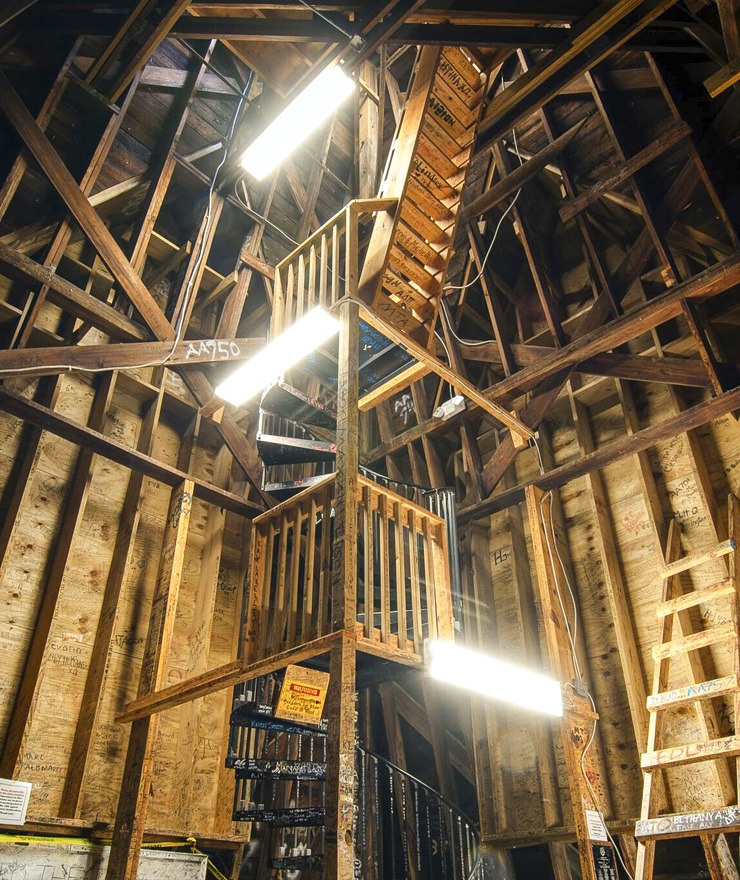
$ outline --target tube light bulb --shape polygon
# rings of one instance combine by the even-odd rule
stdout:
[[[242,365],[215,388],[215,394],[228,402],[238,406],[278,380],[283,373],[337,333],[340,326],[339,321],[322,307],[316,307],[308,312],[276,338],[271,341],[257,354]]]
[[[256,179],[261,180],[284,161],[287,157],[327,120],[355,88],[355,82],[339,66],[335,65],[325,69],[302,91],[298,94],[266,129],[246,150],[241,159],[242,166]]]
[[[427,644],[427,667],[431,676],[441,681],[528,709],[559,717],[563,714],[562,694],[559,682],[525,668],[508,663],[491,656],[459,647],[454,642],[434,640]]]

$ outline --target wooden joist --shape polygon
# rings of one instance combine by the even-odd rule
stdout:
[[[80,446],[91,449],[95,453],[169,485],[177,485],[189,477],[186,473],[123,444],[113,438],[71,421],[62,415],[10,391],[0,388],[0,409],[5,411]],[[195,496],[201,499],[250,518],[261,512],[261,508],[243,498],[214,486],[204,480],[193,478]]]

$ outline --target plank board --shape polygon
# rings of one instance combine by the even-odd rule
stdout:
[[[729,806],[709,811],[666,815],[637,821],[635,827],[635,837],[639,839],[653,838],[668,839],[694,835],[714,831],[736,831],[740,826],[740,806]]]

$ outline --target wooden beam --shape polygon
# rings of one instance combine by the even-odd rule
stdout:
[[[501,398],[515,391],[521,392],[534,387],[545,378],[552,375],[565,367],[570,367],[590,357],[616,347],[682,313],[681,299],[705,299],[727,290],[740,282],[740,252],[733,256],[712,266],[688,281],[675,286],[665,293],[656,297],[628,314],[611,322],[604,327],[590,331],[576,341],[570,343],[539,363],[523,369],[511,377],[504,379],[487,392],[492,399]]]
[[[0,265],[4,270],[2,274],[36,282],[49,288],[48,298],[75,317],[88,321],[105,332],[118,339],[137,341],[145,340],[148,334],[145,328],[111,306],[99,300],[60,276],[51,268],[40,264],[16,250],[0,242]]]
[[[740,81],[740,56],[731,61],[704,81],[704,85],[711,97],[715,98],[727,89]]]
[[[475,403],[516,434],[526,438],[532,437],[535,433],[504,408],[494,403],[455,371],[437,359],[417,343],[390,325],[369,308],[363,305],[361,309],[362,318],[390,340],[409,353],[418,361],[425,364],[434,372]]]
[[[562,222],[566,222],[591,205],[607,192],[620,186],[642,168],[687,137],[691,135],[691,128],[684,122],[678,122],[672,125],[656,138],[647,146],[621,164],[616,170],[581,193],[565,202],[559,211]]]
[[[740,389],[736,389],[685,410],[679,415],[605,445],[592,453],[581,456],[576,460],[555,468],[527,483],[487,499],[482,502],[459,511],[458,522],[462,524],[504,509],[513,503],[521,503],[526,486],[532,484],[546,490],[563,485],[594,470],[605,467],[624,457],[643,451],[657,443],[698,427],[740,408]]]
[[[567,131],[551,142],[530,159],[500,180],[484,193],[463,206],[459,220],[460,224],[468,223],[473,219],[490,210],[504,199],[514,194],[527,182],[560,155],[583,127],[588,117],[578,122]]]
[[[173,330],[160,308],[131,265],[99,216],[91,206],[88,200],[48,139],[32,116],[6,76],[0,71],[0,106],[25,145],[35,158],[64,202],[98,251],[101,257],[154,334],[163,339],[172,338]]]
[[[145,697],[138,698],[127,705],[124,712],[115,719],[117,723],[128,723],[166,710],[234,685],[281,669],[292,663],[297,663],[325,653],[344,635],[343,631],[330,633],[305,644],[285,650],[266,659],[248,663],[243,660],[238,660],[216,667],[190,679],[183,681]]]
[[[620,0],[607,6],[599,5],[564,33],[562,42],[525,73],[497,95],[490,103],[480,128],[480,134],[485,137],[478,142],[490,143],[503,136],[513,127],[557,94],[563,86],[598,63],[671,6],[675,0]]]
[[[165,365],[169,366],[195,364],[229,362],[248,359],[263,347],[266,340],[262,338],[242,338],[238,339],[215,339],[182,341],[175,346],[170,342],[152,342],[94,345],[62,346],[52,346],[40,348],[7,350],[0,351],[0,378],[16,375],[41,376],[75,370],[86,371],[124,370],[153,365]]]
[[[149,628],[141,668],[138,695],[144,696],[158,690],[165,679],[170,647],[174,631],[177,607],[184,562],[194,487],[191,481],[186,480],[173,489],[165,527],[158,574],[153,596]],[[151,781],[154,769],[154,749],[157,738],[159,715],[136,720],[131,728],[108,865],[106,880],[136,880],[150,796]]]
[[[80,446],[91,449],[95,453],[169,485],[177,485],[189,478],[187,474],[171,466],[150,457],[94,430],[74,423],[63,416],[13,392],[0,387],[0,409],[51,432]],[[202,500],[225,508],[248,518],[252,518],[262,512],[261,508],[241,497],[221,489],[203,480],[192,478],[195,496]]]

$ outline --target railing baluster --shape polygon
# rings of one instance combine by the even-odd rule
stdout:
[[[390,584],[388,526],[387,496],[383,493],[378,493],[379,541],[379,581],[382,612],[381,627],[381,641],[386,644],[392,631]]]
[[[267,544],[265,558],[264,578],[262,592],[262,599],[260,613],[260,619],[256,636],[257,652],[255,659],[260,659],[268,655],[267,649],[269,637],[269,622],[271,618],[269,611],[272,599],[271,595],[272,589],[272,573],[274,553],[275,535],[274,521],[271,519],[268,525],[267,534]]]
[[[304,254],[301,252],[298,258],[297,265],[296,305],[295,320],[299,319],[306,312],[305,301],[305,290],[306,270]]]
[[[321,564],[318,609],[318,620],[317,637],[326,634],[329,630],[328,620],[329,616],[329,608],[328,604],[331,572],[331,512],[334,483],[332,482],[326,487],[323,500],[322,519]]]
[[[308,288],[307,309],[313,308],[319,304],[319,299],[317,287],[317,249],[315,244],[312,244],[309,253]]]
[[[420,654],[422,650],[422,625],[420,603],[420,591],[416,513],[415,509],[412,507],[408,509],[410,573],[411,577],[411,596],[413,631],[413,643],[415,652]]]
[[[286,627],[286,647],[291,647],[297,643],[298,607],[299,580],[301,552],[301,538],[302,526],[305,515],[303,505],[299,505],[295,508],[293,520],[293,536],[291,566],[289,615]]]
[[[332,245],[331,268],[331,296],[330,305],[332,306],[337,302],[340,297],[339,289],[340,277],[340,262],[339,231],[336,225],[332,229]]]
[[[430,521],[425,517],[422,522],[424,575],[427,617],[427,638],[438,638],[437,623],[437,613],[435,595],[435,583],[432,559],[433,551],[431,536]]]
[[[286,509],[281,517],[279,536],[278,566],[276,584],[276,600],[274,610],[272,615],[274,619],[274,627],[271,634],[270,647],[282,643],[283,635],[285,600],[285,587],[287,568],[288,538],[289,522],[288,512]]]
[[[328,243],[326,233],[322,233],[320,241],[319,278],[319,303],[323,306],[327,306],[327,285],[328,263]]]
[[[396,568],[396,600],[398,620],[398,643],[401,650],[406,649],[407,633],[406,608],[406,567],[404,533],[402,510],[400,502],[396,501],[393,506],[395,536]]]
[[[315,593],[314,576],[318,509],[316,496],[312,495],[308,502],[308,512],[305,561],[304,570],[303,588],[304,596],[301,635],[304,642],[311,640],[315,637],[313,622],[313,617],[315,602]]]
[[[372,500],[372,494],[369,486],[365,485],[361,489],[361,507],[363,520],[362,524],[363,528],[364,580],[364,600],[365,612],[364,633],[366,638],[373,639],[375,594],[374,583],[374,546]]]
[[[295,314],[294,305],[295,271],[294,265],[292,262],[288,264],[287,271],[286,287],[284,301],[283,319],[281,329],[281,331],[286,329],[294,323],[296,318]]]

